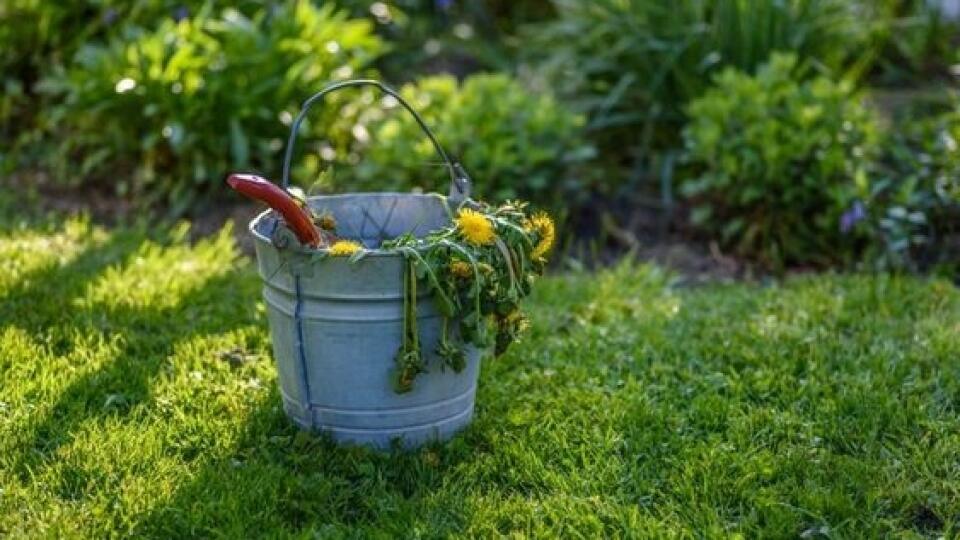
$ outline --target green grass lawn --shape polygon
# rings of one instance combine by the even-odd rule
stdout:
[[[134,228],[106,231],[75,219],[63,225],[0,228],[0,536],[311,537],[561,536],[566,537],[880,537],[956,537],[960,529],[960,293],[948,282],[888,277],[810,276],[767,287],[747,284],[678,289],[656,268],[624,265],[599,274],[570,274],[543,279],[530,304],[534,325],[524,342],[483,368],[475,423],[452,442],[408,453],[379,454],[360,448],[341,448],[291,427],[280,409],[263,303],[251,261],[239,255],[229,232],[190,245],[183,229],[148,233]]]

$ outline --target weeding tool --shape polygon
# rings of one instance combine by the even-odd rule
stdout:
[[[288,227],[302,244],[314,247],[325,247],[326,243],[319,229],[314,225],[312,217],[308,209],[302,208],[294,197],[281,188],[264,178],[253,174],[230,174],[227,179],[227,184],[233,189],[251,198],[262,202],[281,215]]]

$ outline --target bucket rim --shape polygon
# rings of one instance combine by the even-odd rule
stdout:
[[[429,192],[421,193],[399,192],[359,192],[355,193],[345,193],[325,195],[318,195],[307,197],[307,202],[319,200],[341,199],[359,196],[396,196],[422,198],[432,198],[441,200],[444,204],[448,204],[448,197],[438,193]],[[280,249],[273,245],[269,237],[256,230],[258,224],[271,214],[275,214],[274,210],[267,208],[255,216],[248,224],[248,230],[255,240],[275,249]],[[402,253],[397,249],[364,248],[365,252],[364,257],[403,257]],[[295,252],[304,254],[323,253],[328,249],[312,249],[298,246],[288,249]]]

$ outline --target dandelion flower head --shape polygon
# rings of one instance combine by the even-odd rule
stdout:
[[[458,215],[454,220],[457,228],[462,237],[472,244],[478,246],[487,245],[492,243],[496,237],[493,225],[489,219],[481,213],[470,209],[464,208],[459,211]]]
[[[531,217],[530,224],[530,228],[538,234],[539,240],[532,252],[532,258],[536,260],[540,260],[544,259],[546,254],[550,251],[554,244],[556,235],[554,221],[544,212],[539,212]]]
[[[350,256],[361,250],[362,246],[357,242],[346,240],[339,240],[330,247],[329,252],[331,256]]]

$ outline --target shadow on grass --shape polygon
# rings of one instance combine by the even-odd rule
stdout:
[[[0,295],[11,322],[35,334],[54,324],[61,322],[69,315],[68,302],[83,291],[85,287],[110,266],[127,263],[132,253],[136,252],[145,240],[142,235],[133,233],[119,233],[109,236],[104,242],[91,245],[64,265],[48,265],[28,273],[19,279],[11,289]]]
[[[273,386],[246,419],[242,435],[234,446],[221,455],[209,456],[189,482],[180,486],[170,499],[159,503],[149,512],[138,519],[131,537],[169,538],[203,536],[233,537],[342,534],[363,535],[362,531],[396,537],[404,537],[424,522],[431,522],[431,535],[457,531],[463,524],[462,508],[452,507],[448,503],[428,504],[429,495],[456,481],[457,466],[469,456],[462,439],[443,445],[437,444],[414,451],[377,452],[359,447],[338,447],[327,437],[300,431],[283,415],[278,390]]]
[[[67,354],[71,347],[69,329],[62,328],[63,321],[74,316],[69,307],[69,302],[80,293],[105,270],[115,264],[125,264],[144,240],[136,235],[117,234],[111,236],[104,242],[87,248],[66,264],[45,266],[22,277],[11,289],[0,295],[0,299],[9,315],[8,324],[22,329],[50,349],[53,354]],[[45,440],[56,431],[53,426],[53,417],[62,416],[63,402],[62,398],[54,410],[61,409],[61,415],[53,414],[33,433],[34,443],[22,449],[17,456],[15,468],[23,480],[28,467],[35,463]]]
[[[392,520],[407,499],[430,493],[454,479],[454,468],[467,454],[462,443],[413,452],[377,453],[361,448],[339,448],[327,439],[298,431],[283,414],[277,389],[273,383],[244,421],[239,441],[224,453],[181,455],[185,468],[195,469],[187,482],[177,488],[172,498],[158,502],[132,526],[132,537],[179,537],[207,534],[242,538],[254,531],[322,531],[324,524],[386,523],[398,536],[403,534],[410,521]],[[11,325],[24,331],[56,356],[68,356],[85,337],[110,343],[104,362],[71,379],[42,414],[29,417],[19,431],[13,454],[4,461],[25,485],[58,460],[58,450],[72,444],[85,423],[117,416],[123,422],[135,422],[149,402],[154,379],[162,372],[179,345],[203,336],[222,334],[240,325],[266,324],[255,316],[237,314],[254,301],[247,286],[238,294],[237,280],[250,281],[249,268],[235,267],[200,283],[180,300],[167,307],[71,304],[110,267],[129,267],[146,240],[142,232],[119,232],[89,247],[65,264],[35,270],[0,296],[3,305],[11,307]],[[64,473],[51,489],[64,501],[82,500],[89,488],[82,475],[76,479]],[[453,531],[460,518],[452,512],[445,518]]]
[[[209,306],[229,294],[237,276],[232,272],[209,281],[199,290],[190,295],[187,305],[179,305],[166,309],[135,309],[117,308],[98,311],[70,330],[102,334],[105,338],[119,335],[119,350],[101,366],[75,379],[62,391],[46,416],[32,427],[31,441],[24,446],[18,471],[22,474],[52,458],[57,449],[71,441],[73,431],[86,421],[128,411],[148,398],[152,380],[160,371],[178,345],[199,336],[224,332],[232,327],[231,321],[209,315]],[[194,324],[184,324],[185,319]]]
[[[132,258],[148,240],[141,230],[114,233],[104,241],[87,248],[66,264],[46,267],[30,273],[0,297],[5,306],[10,308],[10,325],[32,336],[55,356],[69,355],[81,338],[102,339],[117,348],[100,366],[72,380],[59,394],[54,403],[41,418],[31,417],[20,433],[17,453],[8,463],[24,482],[54,459],[58,449],[71,442],[77,429],[86,421],[126,412],[149,397],[151,383],[178,345],[198,336],[223,332],[232,328],[236,322],[230,316],[237,302],[225,302],[233,297],[241,271],[234,267],[225,273],[206,280],[173,305],[157,308],[145,306],[105,306],[96,303],[80,307],[72,303],[111,266],[128,267]],[[79,495],[70,489],[61,489],[61,497],[72,499]],[[162,245],[170,237],[162,233],[153,239]]]

